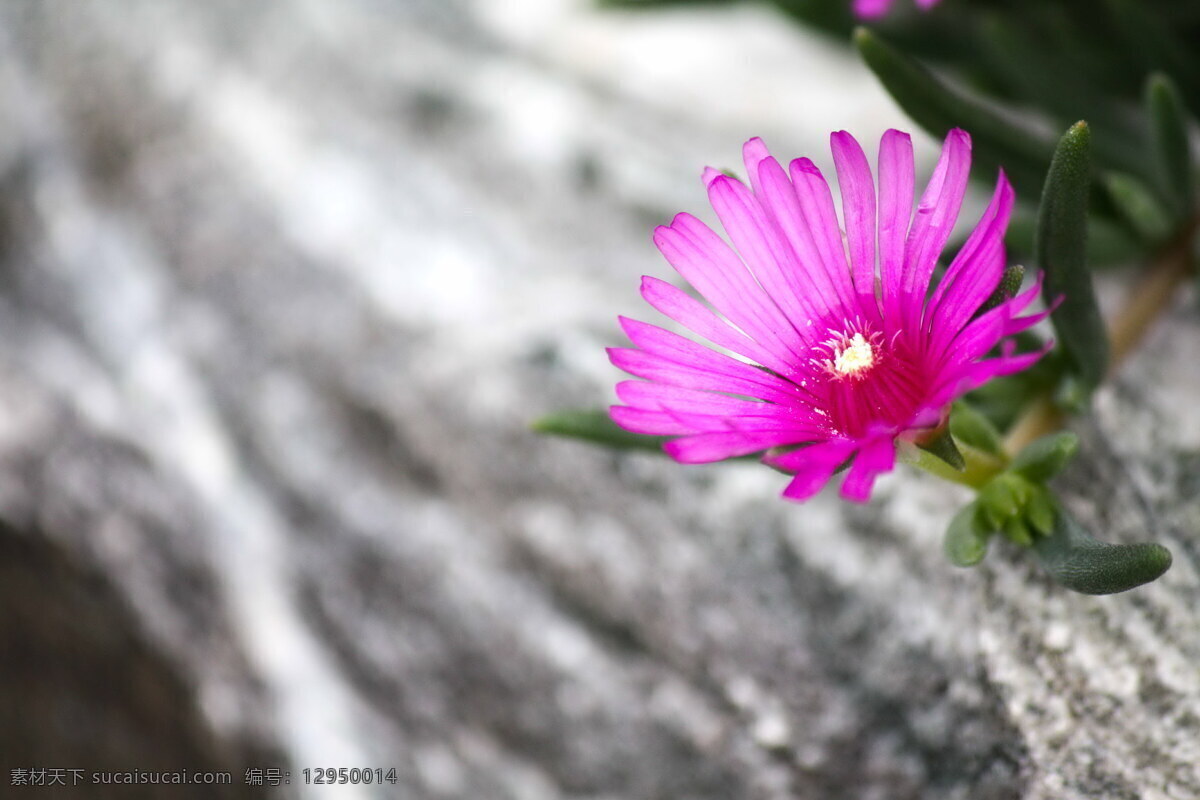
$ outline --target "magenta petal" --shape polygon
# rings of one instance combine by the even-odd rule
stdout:
[[[807,157],[791,161],[790,174],[802,212],[826,272],[835,283],[849,285],[849,271],[830,188],[819,169]]]
[[[1012,187],[1001,171],[993,198],[976,227],[947,270],[929,303],[926,325],[933,338],[931,349],[939,349],[939,339],[960,329],[992,293],[1002,277],[1005,266],[1004,236],[1015,198]]]
[[[741,260],[726,243],[701,221],[688,214],[676,215],[671,227],[658,227],[654,241],[670,262],[691,285],[695,286],[713,307],[759,343],[781,357],[794,358],[803,352],[803,347],[787,320],[776,304],[750,274]]]
[[[758,397],[772,402],[796,403],[797,392],[760,371],[758,378],[712,371],[702,366],[684,365],[659,355],[633,348],[608,348],[609,359],[617,367],[634,376],[670,385],[701,390]]]
[[[679,463],[709,463],[733,457],[759,452],[773,447],[802,442],[810,435],[802,432],[770,431],[728,431],[699,433],[670,441],[664,445],[664,450]]]
[[[846,440],[837,439],[819,443],[786,453],[780,456],[768,459],[770,464],[785,471],[794,473],[794,477],[783,492],[783,496],[793,501],[803,501],[809,499],[823,488],[835,472],[853,452],[854,444]]]
[[[913,149],[909,135],[895,130],[887,130],[882,137],[878,159],[879,204],[878,239],[881,285],[885,319],[898,326],[901,320],[900,302],[904,260],[904,245],[908,232],[911,217],[915,182]]]
[[[886,14],[893,0],[854,0],[853,5],[854,14],[861,19],[875,19],[881,17]]]
[[[709,196],[714,209],[736,247],[767,294],[772,297],[789,321],[798,337],[808,321],[819,314],[809,298],[809,294],[793,282],[800,271],[791,249],[753,195],[740,183],[727,178],[715,180],[709,187]]]
[[[819,251],[811,228],[805,216],[797,191],[779,163],[773,157],[759,161],[758,174],[763,204],[770,213],[791,247],[799,270],[796,280],[802,280],[800,291],[809,296],[823,315],[831,314],[836,317],[845,317],[854,306],[854,295],[849,274],[844,270],[829,271]]]
[[[875,440],[860,450],[849,470],[841,488],[841,496],[854,502],[864,503],[868,501],[875,481],[879,474],[890,471],[895,467],[895,445],[891,438]]]
[[[841,131],[831,135],[832,150],[842,196],[843,215],[850,254],[853,282],[859,295],[874,298],[875,286],[875,257],[876,211],[875,188],[868,161],[859,143],[847,132]]]
[[[643,276],[641,294],[651,306],[666,316],[717,345],[751,359],[778,372],[785,372],[790,369],[789,362],[739,331],[731,327],[702,304],[671,284],[650,276]]]
[[[921,199],[905,245],[904,274],[901,290],[904,301],[904,324],[911,327],[919,324],[923,302],[938,258],[953,229],[966,189],[969,172],[971,145],[969,136],[960,129],[953,129],[947,134],[940,159]]]

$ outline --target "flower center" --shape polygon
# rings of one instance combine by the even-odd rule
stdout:
[[[834,378],[857,379],[864,377],[875,365],[878,359],[874,340],[865,337],[862,332],[856,332],[849,336],[843,335],[828,342],[832,358],[826,360],[824,366]]]

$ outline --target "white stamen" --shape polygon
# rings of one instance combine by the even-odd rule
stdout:
[[[859,331],[847,339],[843,339],[832,347],[834,358],[826,364],[836,376],[847,377],[859,376],[869,370],[875,364],[876,356],[873,345]]]

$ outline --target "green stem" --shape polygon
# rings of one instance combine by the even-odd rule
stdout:
[[[902,442],[897,452],[900,461],[919,468],[942,479],[961,484],[978,490],[1007,466],[1006,460],[968,445],[956,440],[956,444],[965,462],[965,467],[961,472],[933,454],[910,443]]]

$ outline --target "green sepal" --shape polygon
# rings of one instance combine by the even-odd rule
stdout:
[[[943,425],[932,437],[923,442],[917,443],[917,447],[938,458],[957,471],[961,472],[966,469],[966,461],[957,446],[951,433],[949,425]]]
[[[995,290],[976,312],[976,317],[989,311],[1014,297],[1020,289],[1024,278],[1024,267],[1020,265],[1014,265],[1006,268]]]
[[[1105,172],[1100,179],[1108,197],[1131,231],[1144,241],[1150,243],[1159,243],[1165,240],[1171,232],[1173,225],[1172,215],[1165,209],[1149,187],[1135,177],[1122,172]]]
[[[1151,147],[1156,176],[1161,183],[1164,194],[1176,221],[1184,219],[1194,206],[1194,188],[1188,128],[1188,114],[1177,88],[1167,75],[1157,72],[1147,81],[1145,102],[1151,129]]]
[[[1004,452],[1002,439],[998,431],[987,418],[968,403],[960,400],[955,402],[952,407],[949,420],[949,431],[958,442],[996,456],[1002,456]]]
[[[636,434],[625,430],[616,425],[605,410],[588,409],[560,411],[543,417],[531,423],[531,429],[540,433],[582,440],[612,448],[646,450],[662,452],[662,446],[667,437]]]
[[[1075,375],[1086,397],[1104,377],[1108,359],[1108,341],[1086,261],[1086,241],[1091,164],[1090,159],[1090,130],[1084,121],[1072,126],[1060,140],[1047,174],[1038,216],[1038,226],[1035,238],[1035,256],[1045,275],[1043,293],[1048,303],[1061,300],[1051,317],[1060,346],[1067,357],[1069,370]]]
[[[975,566],[982,561],[987,552],[988,544],[993,531],[980,523],[977,504],[972,502],[956,513],[947,527],[943,540],[943,551],[948,560],[957,567]]]
[[[1037,192],[1053,149],[1053,142],[997,113],[993,108],[944,83],[920,63],[895,49],[866,28],[855,29],[854,42],[862,58],[894,100],[914,122],[936,137],[943,137],[951,128],[960,127],[971,132],[974,160],[985,169],[976,173],[992,175],[1002,165],[1019,194],[1033,195]]]
[[[1145,543],[1113,545],[1095,540],[1064,508],[1056,507],[1055,521],[1050,535],[1037,538],[1033,544],[1033,550],[1044,567],[1060,585],[1077,592],[1094,595],[1109,594],[1125,591],[1157,579],[1172,565],[1171,552],[1157,543]]]
[[[1029,444],[1014,458],[1008,470],[1036,484],[1042,484],[1054,477],[1071,461],[1078,451],[1079,443],[1078,437],[1070,431],[1061,431],[1041,437]]]

